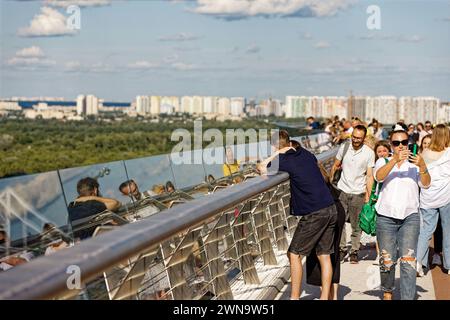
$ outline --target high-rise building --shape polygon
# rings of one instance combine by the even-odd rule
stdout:
[[[99,102],[97,97],[93,95],[87,95],[86,98],[86,115],[97,115],[98,113],[99,106]]]
[[[357,117],[363,121],[366,117],[366,105],[367,97],[363,96],[352,96],[352,94],[349,98],[349,103],[348,114],[347,116],[349,120],[353,117]]]
[[[233,97],[230,99],[231,111],[231,115],[236,116],[241,116],[244,112],[245,103],[245,99],[242,97]]]
[[[161,111],[161,97],[159,96],[151,96],[150,99],[150,113],[153,115],[159,115]]]
[[[141,115],[145,115],[150,113],[150,100],[149,96],[137,96],[136,99],[136,112]]]
[[[311,104],[311,97],[299,96],[286,96],[286,117],[289,118],[296,118],[303,117],[305,118],[312,115]]]
[[[441,105],[440,111],[438,115],[438,119],[437,123],[449,123],[450,121],[450,102],[442,102]]]
[[[192,99],[192,111],[191,113],[199,115],[203,114],[203,97],[201,96],[194,96]]]
[[[398,119],[398,99],[394,96],[378,96],[376,97],[367,97],[366,106],[365,118],[361,119],[369,123],[375,118],[380,122],[384,124],[391,124],[395,123]]]
[[[193,100],[191,96],[183,96],[181,99],[181,112],[186,113],[192,113],[193,109]]]
[[[324,97],[324,117],[327,118],[331,118],[335,116],[339,116],[339,119],[346,118],[347,116],[347,110],[348,100],[346,97],[342,96],[339,97],[335,96],[326,96],[328,97]]]
[[[213,96],[208,96],[203,98],[203,109],[204,113],[217,113],[217,108],[218,98]]]
[[[326,117],[325,99],[322,97],[315,96],[311,98],[311,113],[309,114],[310,116],[319,117]]]
[[[175,112],[179,112],[180,110],[179,100],[178,97],[174,96],[165,96],[161,98],[161,108],[160,112],[163,113],[170,114]]]
[[[231,114],[231,106],[230,99],[226,97],[222,97],[218,99],[218,108],[217,112],[222,115],[227,115]]]
[[[77,98],[76,102],[77,108],[76,106],[77,114],[78,115],[85,115],[86,113],[86,100],[84,95],[78,95]]]
[[[399,101],[398,116],[399,119],[404,119],[406,123],[413,123],[424,122],[428,120],[435,124],[438,120],[438,118],[440,103],[440,99],[433,97],[400,97]]]

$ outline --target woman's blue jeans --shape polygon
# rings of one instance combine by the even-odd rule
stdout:
[[[420,230],[417,252],[417,260],[428,268],[429,243],[437,225],[439,216],[441,217],[441,221],[443,234],[443,241],[442,245],[443,251],[443,264],[445,269],[450,270],[450,203],[449,203],[442,207],[433,209],[420,209],[422,217],[422,224]]]
[[[416,255],[420,226],[420,219],[418,213],[413,213],[403,220],[377,215],[377,237],[380,250],[380,267],[381,289],[385,292],[393,292],[395,288],[395,270],[398,258],[400,260],[400,294],[402,300],[411,300],[415,299],[416,293]]]

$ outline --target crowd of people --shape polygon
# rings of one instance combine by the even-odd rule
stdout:
[[[291,189],[291,214],[300,217],[288,251],[292,282],[291,299],[300,299],[303,266],[301,258],[306,257],[307,283],[321,286],[321,299],[336,299],[340,274],[340,263],[346,262],[348,256],[350,264],[358,264],[360,258],[358,252],[361,246],[360,214],[365,203],[376,194],[376,248],[380,271],[381,289],[384,300],[391,300],[394,289],[396,265],[400,263],[400,298],[406,300],[416,299],[416,277],[424,276],[424,269],[429,271],[429,242],[434,234],[434,254],[431,260],[432,264],[441,265],[446,273],[450,274],[450,133],[448,125],[438,124],[433,128],[430,122],[406,125],[402,120],[387,131],[375,118],[369,125],[354,117],[350,120],[328,119],[325,129],[336,144],[341,144],[329,175],[314,156],[295,141],[290,140],[288,133],[282,130],[277,137],[272,137],[272,144],[277,151],[270,157],[260,163],[258,168],[263,175],[272,168],[289,173]],[[351,247],[347,247],[345,225],[342,221],[351,223]]]
[[[450,274],[450,138],[449,127],[443,124],[432,126],[430,122],[407,125],[401,120],[391,128],[385,128],[375,118],[368,124],[355,117],[349,120],[327,119],[324,129],[339,148],[332,169],[328,173],[312,153],[290,138],[288,133],[282,129],[271,141],[276,150],[272,156],[258,163],[257,168],[263,174],[271,170],[287,171],[290,175],[291,191],[290,213],[300,218],[288,250],[292,283],[291,299],[300,299],[303,267],[302,258],[307,256],[306,269],[308,283],[321,286],[321,299],[337,299],[340,276],[340,264],[347,261],[353,264],[358,264],[362,233],[359,218],[362,207],[371,199],[373,189],[378,199],[376,204],[377,218],[376,248],[380,269],[381,288],[384,300],[391,300],[394,289],[396,264],[400,263],[400,294],[402,299],[414,299],[416,295],[416,276],[422,276],[430,269],[430,265],[441,265],[446,272]],[[105,211],[117,211],[122,205],[119,201],[101,196],[99,183],[95,178],[86,177],[77,182],[78,197],[68,205],[69,219],[73,227],[77,221],[96,216]],[[151,190],[141,191],[134,179],[120,183],[119,191],[134,202],[175,191],[172,181],[153,186]],[[75,243],[69,239],[53,225],[49,224],[43,227],[42,239],[47,240],[46,255],[71,246]],[[31,252],[23,251],[0,260],[0,270],[7,270],[32,259]],[[240,164],[250,159],[235,160],[231,147],[227,149],[223,170],[224,176],[232,176],[240,171]],[[93,236],[96,224],[86,228],[74,229],[74,239],[81,240]],[[4,248],[8,238],[6,230],[0,228],[0,247]],[[308,123],[311,129],[319,129],[321,125],[310,116]],[[429,242],[434,237],[434,254],[429,258]],[[351,229],[350,247],[347,242],[346,221]],[[159,288],[157,298],[161,298],[164,288]],[[215,179],[208,176],[205,181],[212,183]],[[160,209],[152,206],[152,215]],[[417,145],[417,152],[411,147]]]

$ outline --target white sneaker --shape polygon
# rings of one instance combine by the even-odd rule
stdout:
[[[432,261],[431,265],[432,264],[433,265],[440,265],[438,266],[442,265],[442,261],[440,255],[435,253],[433,256]]]
[[[419,262],[417,265],[416,272],[417,270],[417,277],[423,277],[424,275],[423,267],[422,267]]]

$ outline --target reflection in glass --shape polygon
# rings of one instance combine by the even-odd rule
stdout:
[[[129,201],[129,198],[123,195],[119,190],[120,184],[128,179],[126,174],[124,165],[122,161],[116,161],[118,162],[113,162],[80,167],[60,170],[60,174],[67,202],[67,205],[78,197],[77,186],[77,182],[81,179],[88,177],[96,178],[100,187],[100,195],[104,197],[115,199],[123,203]]]
[[[184,152],[180,154],[174,153],[170,154],[172,167],[174,175],[175,181],[175,185],[177,189],[182,189],[192,187],[200,184],[204,182],[206,174],[203,165],[203,155],[202,150],[196,150],[189,152]]]
[[[207,177],[209,177],[208,182],[210,183],[217,179],[224,177],[223,166],[225,159],[225,149],[222,147],[217,147],[215,148],[209,148],[203,150],[203,156],[204,166],[206,173]]]
[[[46,173],[18,177],[5,179],[0,179],[0,224],[4,230],[8,238],[7,246],[18,247],[25,247],[34,245],[39,242],[39,235],[42,234],[44,225],[51,225],[62,230],[66,235],[68,232],[68,214],[57,172],[55,171]]]
[[[155,199],[164,194],[169,194],[175,191],[174,179],[168,155],[160,155],[162,156],[149,157],[130,160],[125,161],[127,172],[130,178],[129,183],[126,183],[121,193],[129,195],[134,206],[133,211],[137,214],[136,219],[143,218],[158,212],[167,207]]]
[[[159,185],[166,186],[167,182],[175,180],[171,169],[169,157],[166,155],[161,156],[149,157],[130,160],[126,160],[125,163],[126,168],[129,178],[135,181],[139,188],[140,192],[151,191],[157,193],[154,189]]]

